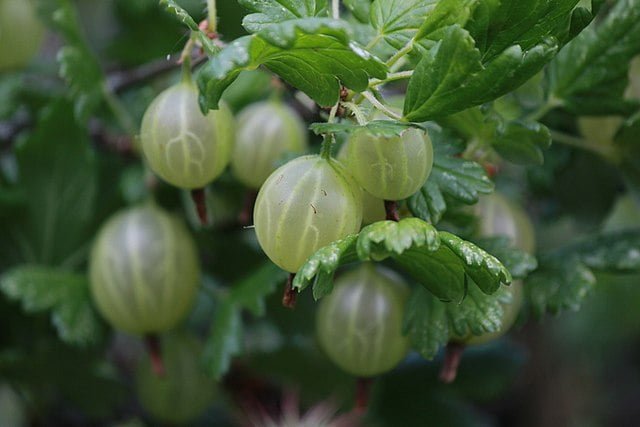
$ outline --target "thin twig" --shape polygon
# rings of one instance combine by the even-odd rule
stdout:
[[[373,106],[389,117],[399,121],[402,120],[402,116],[396,113],[383,104],[374,97],[371,93],[367,92],[362,92],[362,96],[368,100]]]

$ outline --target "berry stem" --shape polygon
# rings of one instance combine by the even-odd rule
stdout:
[[[146,347],[150,358],[153,371],[156,376],[161,377],[165,376],[165,369],[162,357],[161,345],[160,340],[158,335],[154,334],[149,334],[144,337]]]
[[[465,346],[460,343],[449,342],[445,350],[445,356],[443,365],[439,377],[442,382],[446,384],[449,384],[455,381],[458,369]]]
[[[398,222],[400,221],[400,217],[398,207],[398,205],[396,201],[386,200],[384,202],[386,214],[386,219],[392,221]]]
[[[368,408],[371,394],[371,389],[373,385],[374,379],[370,378],[358,377],[356,384],[356,391],[355,404],[354,411],[358,414],[362,414],[366,412]]]
[[[208,222],[207,215],[206,199],[205,188],[200,188],[191,190],[191,196],[196,208],[199,219],[202,226],[206,226]]]
[[[295,273],[290,273],[285,286],[282,301],[283,306],[291,309],[295,308],[296,303],[297,299],[297,291],[293,287],[293,281],[295,277]]]
[[[217,15],[216,0],[207,0],[208,25],[209,32],[213,33],[217,33]]]

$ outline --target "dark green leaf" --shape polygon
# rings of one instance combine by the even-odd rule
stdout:
[[[619,166],[631,190],[634,191],[640,198],[640,140],[638,136],[640,133],[640,112],[626,122],[615,137],[615,147],[620,151],[619,160]]]
[[[69,105],[63,102],[59,102],[44,110],[35,132],[15,150],[20,172],[19,185],[27,196],[27,214],[24,220],[24,227],[14,228],[12,234],[20,237],[23,259],[49,265],[54,265],[64,261],[87,243],[89,227],[92,223],[97,194],[97,172],[96,159],[85,132],[76,125]]]
[[[218,102],[223,92],[237,77],[241,71],[253,69],[264,65],[283,78],[287,82],[306,93],[322,106],[331,106],[339,99],[340,83],[359,92],[367,88],[370,77],[382,78],[386,77],[386,67],[376,59],[350,41],[347,26],[340,21],[324,18],[306,18],[287,21],[269,26],[258,33],[238,39],[229,45],[207,63],[198,75],[198,82],[202,95],[201,104],[207,108],[217,108]]]
[[[86,276],[65,271],[36,265],[22,265],[6,272],[0,277],[0,289],[10,299],[20,301],[25,312],[36,313],[50,310],[52,321],[61,339],[69,343],[83,345],[93,343],[98,340],[101,334],[101,325],[91,303],[88,280]]]
[[[553,39],[546,39],[528,50],[524,50],[518,45],[512,45],[486,63],[482,62],[482,54],[475,46],[474,40],[466,30],[454,25],[447,29],[442,40],[422,58],[410,80],[404,107],[404,115],[407,120],[419,122],[446,116],[495,99],[516,88],[537,73],[555,55],[559,44]]]
[[[505,237],[494,237],[490,238],[485,238],[481,239],[476,242],[479,246],[499,259],[502,263],[510,272],[513,279],[522,279],[526,278],[528,274],[534,271],[538,265],[536,258],[532,255],[519,249],[515,248],[509,238]]]
[[[264,299],[275,290],[277,285],[286,279],[287,273],[269,263],[254,271],[251,275],[233,285],[227,293],[221,295],[217,302],[215,313],[208,339],[206,340],[204,354],[204,363],[209,373],[218,380],[228,370],[232,357],[242,352],[243,334],[242,310],[246,309],[256,316],[263,316],[265,312],[265,304]]]
[[[355,18],[364,23],[368,23],[370,20],[370,12],[371,6],[374,0],[343,0],[343,3],[347,9],[349,9]]]
[[[556,252],[551,255],[552,259],[559,261],[568,257],[578,257],[584,265],[595,270],[606,272],[619,273],[627,273],[640,272],[640,230],[624,230],[624,231],[602,234],[576,243],[568,246]]]
[[[490,194],[494,188],[494,184],[488,177],[484,168],[477,163],[456,156],[460,151],[449,141],[437,135],[442,134],[442,130],[430,128],[429,132],[432,137],[434,149],[434,164],[431,174],[421,189],[408,199],[408,205],[413,214],[420,218],[435,224],[440,220],[447,208],[446,198],[452,199],[470,205],[477,202],[480,194]]]
[[[242,349],[242,333],[243,328],[240,309],[228,298],[219,303],[216,307],[215,316],[214,316],[209,337],[205,343],[203,359],[206,368],[210,375],[219,380],[228,369],[230,365],[232,357],[240,353]]]
[[[560,265],[549,268],[544,268],[529,277],[526,282],[524,288],[534,314],[539,317],[548,312],[555,314],[565,310],[578,310],[584,299],[596,284],[596,279],[591,270],[582,263],[574,259],[566,261]]]
[[[254,33],[262,30],[269,25],[300,18],[317,17],[327,17],[327,0],[239,0],[240,4],[253,13],[246,16],[243,21],[243,25],[247,31]]]
[[[57,58],[60,65],[60,76],[69,84],[70,93],[75,103],[75,116],[84,123],[103,101],[105,83],[104,76],[97,59],[88,47],[80,29],[78,17],[73,5],[67,0],[56,0],[59,7],[54,13],[53,20],[56,27],[63,35],[67,45],[60,49]]]
[[[473,11],[479,2],[479,0],[439,0],[432,12],[428,14],[424,20],[420,24],[419,32],[414,36],[417,41],[423,38],[433,38],[433,33],[449,26],[456,25],[464,26],[469,19]]]
[[[412,347],[427,359],[431,359],[436,355],[440,348],[448,343],[450,339],[495,332],[500,329],[504,311],[503,304],[511,304],[511,294],[506,287],[502,287],[493,295],[487,295],[483,293],[476,287],[470,286],[469,291],[464,300],[459,303],[449,302],[442,302],[420,287],[415,287],[405,309],[404,330],[411,340]]]
[[[516,164],[529,165],[536,164],[541,165],[544,161],[543,150],[548,148],[551,144],[551,137],[549,129],[545,126],[537,122],[512,121],[499,126],[495,138],[491,142],[496,151],[507,160]]]
[[[623,93],[628,83],[627,72],[630,60],[640,52],[640,0],[619,0],[615,5],[607,17],[601,22],[595,23],[581,34],[560,53],[550,68],[552,97],[561,101],[566,108],[578,114],[624,114],[637,109],[638,103],[623,100]]]

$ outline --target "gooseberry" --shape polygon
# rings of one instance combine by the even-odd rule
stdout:
[[[188,81],[184,81],[165,90],[154,99],[146,111],[142,121],[140,139],[142,150],[151,169],[164,180],[177,187],[188,189],[196,189],[203,188],[221,174],[229,162],[233,145],[234,133],[234,119],[229,109],[221,103],[220,109],[203,115],[198,104],[198,91],[194,84]]]
[[[195,244],[184,225],[176,218],[150,203],[118,213],[103,226],[95,242],[91,253],[89,267],[92,295],[99,311],[108,322],[116,328],[133,334],[148,334],[166,331],[174,327],[187,313],[195,297],[200,279],[200,269]]]
[[[36,15],[34,3],[32,0],[0,0],[0,70],[6,69],[17,68],[25,66],[38,51],[42,41],[44,29]]]
[[[191,421],[201,415],[207,407],[211,405],[215,397],[216,385],[201,368],[200,357],[203,351],[202,346],[196,338],[185,333],[172,333],[162,338],[162,348],[165,373],[161,376],[156,375],[153,368],[153,364],[148,354],[141,362],[137,368],[136,375],[136,391],[142,407],[155,418],[166,423],[181,424]]]
[[[267,101],[254,104],[246,108],[238,115],[236,141],[231,160],[232,171],[239,181],[251,188],[258,189],[276,168],[276,162],[287,152],[299,154],[305,151],[307,147],[307,132],[304,124],[295,111],[278,101]]]
[[[321,301],[316,317],[317,334],[320,345],[331,360],[344,370],[354,375],[362,377],[371,377],[391,370],[406,356],[409,346],[408,340],[402,333],[402,322],[408,289],[402,280],[392,272],[372,264],[365,264],[354,270],[346,273],[336,280],[333,291]]]
[[[362,219],[362,195],[359,187],[341,163],[334,159],[326,159],[317,155],[309,155],[297,158],[280,167],[269,176],[260,190],[256,200],[254,211],[254,223],[258,241],[267,256],[277,265],[290,272],[296,272],[309,256],[322,247],[338,239],[359,231]]]
[[[430,174],[433,164],[433,148],[430,138],[424,131],[414,128],[407,128],[401,135],[389,137],[375,135],[364,129],[360,129],[354,132],[349,140],[348,153],[348,166],[358,183],[368,192],[375,197],[385,200],[401,200],[415,193],[424,183]]]

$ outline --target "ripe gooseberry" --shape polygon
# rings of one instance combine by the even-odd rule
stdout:
[[[33,0],[0,0],[0,70],[5,69],[17,68],[25,66],[37,52],[41,44],[44,32],[44,28],[36,16],[34,4]]]
[[[135,380],[136,392],[141,404],[146,411],[157,419],[166,423],[181,425],[193,420],[203,413],[206,408],[212,404],[216,393],[216,385],[201,368],[200,357],[203,351],[201,343],[194,337],[185,333],[173,333],[163,337],[162,342],[163,357],[165,372],[163,376],[156,375],[153,369],[153,364],[148,354],[137,367]]]
[[[384,200],[375,197],[362,188],[363,200],[363,217],[362,224],[365,225],[371,224],[375,222],[381,221],[386,219],[386,213],[384,204]],[[348,166],[348,151],[349,141],[346,141],[340,149],[336,158],[344,164]]]
[[[242,110],[238,116],[236,142],[233,152],[231,162],[232,171],[239,181],[251,188],[258,189],[276,168],[276,162],[287,152],[299,154],[305,151],[307,147],[307,133],[304,124],[295,111],[279,101],[266,101],[253,104]]]
[[[147,334],[166,331],[175,326],[186,314],[193,302],[200,280],[200,269],[195,244],[184,225],[176,218],[150,203],[120,212],[113,217],[102,227],[92,249],[89,268],[93,298],[99,310],[106,320],[116,328],[133,334]]]
[[[140,139],[143,153],[151,169],[164,180],[173,185],[185,189],[198,189],[204,187],[220,175],[229,162],[233,145],[234,133],[234,117],[223,103],[217,111],[209,111],[206,116],[202,114],[198,102],[198,90],[191,81],[184,81],[165,90],[154,99],[146,111],[142,121]]]
[[[270,175],[258,193],[254,210],[254,221],[257,238],[260,245],[269,258],[280,267],[289,272],[296,272],[309,256],[322,247],[338,239],[359,231],[362,219],[362,197],[360,189],[341,163],[334,159],[326,159],[317,155],[309,155],[297,158],[280,167]]]
[[[344,370],[356,376],[369,377],[380,374],[392,369],[406,356],[409,346],[408,340],[402,333],[402,322],[408,289],[402,280],[390,271],[367,263],[352,271],[346,273],[336,280],[333,292],[322,300],[317,313],[316,322],[317,335],[320,345],[331,360]]]
[[[433,148],[430,138],[424,131],[414,128],[407,128],[401,135],[389,137],[375,135],[364,129],[357,130],[350,136],[347,154],[349,170],[353,173],[355,179],[364,189],[375,197],[385,200],[401,200],[415,193],[424,183],[430,174],[433,164]]]

